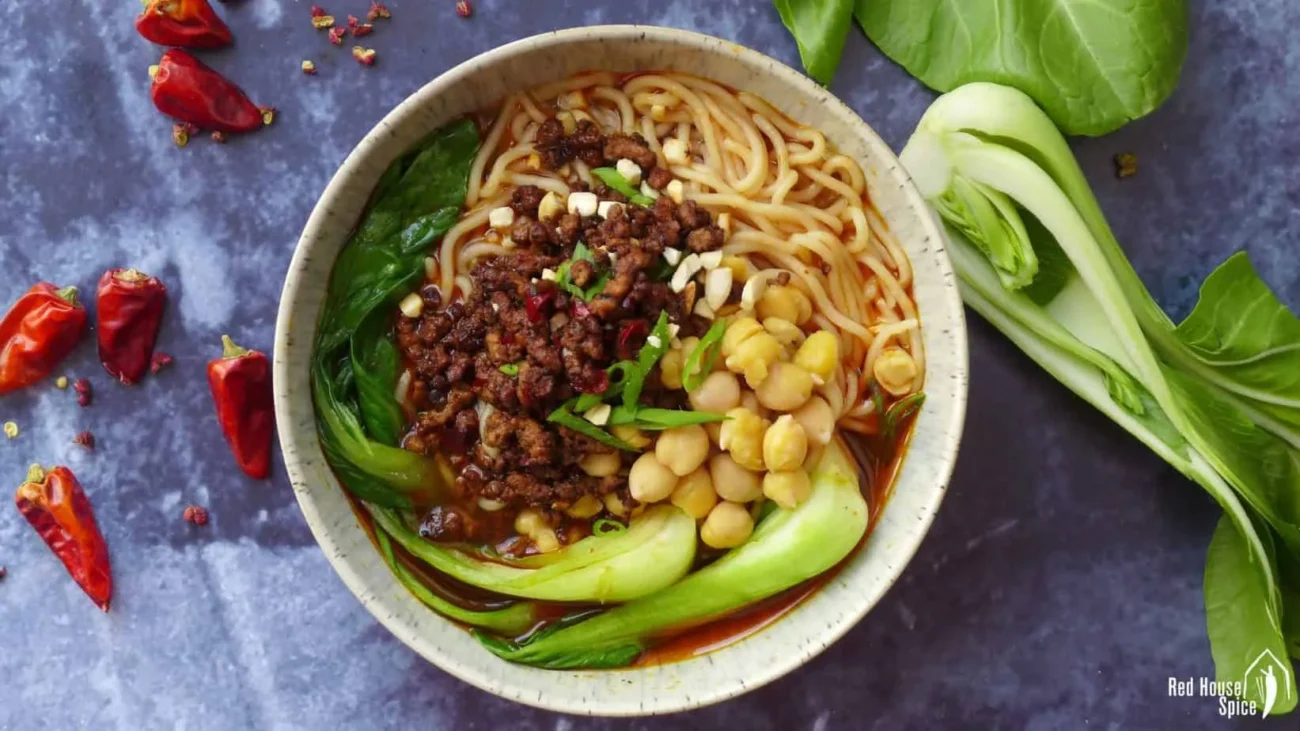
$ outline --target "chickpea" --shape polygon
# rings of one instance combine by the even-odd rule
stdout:
[[[587,519],[592,517],[601,512],[604,506],[601,500],[593,495],[584,495],[571,505],[563,512],[570,517],[581,519]]]
[[[825,445],[810,444],[807,456],[804,461],[804,469],[811,472],[818,466],[825,451]]]
[[[721,432],[722,422],[710,422],[703,425],[713,445],[719,445],[721,437]]]
[[[530,536],[536,548],[542,553],[551,553],[559,550],[561,546],[557,535],[554,529],[547,527],[541,529]]]
[[[796,346],[805,340],[805,333],[790,321],[774,317],[762,320],[763,327],[783,346],[788,348]]]
[[[741,401],[740,405],[766,419],[769,417],[770,413],[758,400],[757,396],[753,391],[745,390],[741,396]]]
[[[661,357],[659,365],[661,382],[672,391],[683,388],[682,375],[685,357],[681,349],[671,349]]]
[[[735,375],[729,372],[719,370],[711,373],[699,387],[689,393],[689,398],[692,408],[697,411],[724,413],[740,404],[741,397],[739,381]]]
[[[814,385],[810,374],[800,366],[790,363],[779,362],[772,365],[768,378],[754,389],[758,400],[763,406],[777,411],[789,412],[799,408],[810,398]]]
[[[779,318],[801,326],[811,318],[812,312],[811,302],[805,294],[797,288],[786,285],[776,285],[770,287],[764,292],[756,306],[756,311],[761,319],[772,317]]]
[[[827,401],[819,396],[813,396],[806,403],[790,414],[802,426],[810,444],[815,445],[823,445],[828,444],[833,436],[835,427],[835,417],[832,409]]]
[[[764,330],[738,344],[734,353],[725,359],[726,368],[734,373],[743,374],[748,385],[755,388],[767,378],[771,366],[779,361],[785,353],[779,342],[770,334]]]
[[[718,498],[712,484],[712,479],[709,471],[704,468],[700,468],[679,480],[671,496],[671,502],[693,518],[699,520],[705,518],[717,502]]]
[[[607,512],[617,517],[624,517],[628,515],[629,510],[618,493],[614,492],[605,494],[602,501]]]
[[[766,432],[763,441],[763,455],[765,467],[770,471],[786,471],[796,469],[802,465],[807,454],[808,441],[802,426],[791,415],[787,414],[778,418]]]
[[[617,438],[638,449],[643,449],[651,444],[651,438],[641,430],[631,426],[623,425],[616,425],[609,427],[610,432]]]
[[[654,503],[669,497],[677,482],[677,477],[670,469],[659,462],[652,451],[641,454],[632,467],[629,474],[629,490],[633,498],[642,503]]]
[[[667,429],[663,432],[656,443],[655,455],[659,462],[670,469],[674,474],[680,477],[691,473],[703,464],[709,453],[711,444],[706,431],[699,425],[689,425]]]
[[[829,331],[819,331],[809,336],[799,348],[795,355],[793,362],[811,373],[816,375],[824,380],[829,380],[839,361],[839,342],[837,337]]]
[[[789,471],[779,472],[770,472],[765,475],[762,484],[763,494],[783,508],[790,509],[807,500],[812,490],[811,481],[807,472],[801,468]]]
[[[738,406],[726,412],[729,420],[722,422],[719,437],[719,447],[730,453],[732,458],[743,467],[754,470],[764,470],[762,454],[763,437],[768,426],[764,420],[752,411]]]
[[[732,548],[743,544],[751,535],[754,527],[753,520],[748,511],[743,506],[729,502],[722,502],[715,506],[708,515],[700,529],[701,540],[707,545],[714,548]]]
[[[617,474],[621,466],[621,460],[618,454],[612,453],[604,453],[602,454],[590,454],[583,457],[579,462],[579,466],[586,474],[596,477],[604,477]]]
[[[541,513],[536,508],[527,508],[520,511],[516,516],[514,523],[515,532],[521,535],[531,536],[539,530],[548,527],[547,523]]]
[[[708,467],[713,489],[719,497],[733,502],[742,503],[754,500],[762,495],[760,474],[749,470],[738,464],[729,454],[715,454],[709,461]]]
[[[899,347],[889,347],[880,353],[873,365],[873,373],[876,380],[885,391],[895,396],[904,396],[910,393],[912,384],[917,374],[918,369],[915,361],[909,353]]]
[[[741,317],[730,322],[725,331],[721,343],[721,353],[725,358],[735,353],[739,345],[750,338],[764,332],[762,325],[755,319],[751,317]]]

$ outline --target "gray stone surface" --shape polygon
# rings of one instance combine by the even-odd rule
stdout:
[[[0,587],[0,728],[732,728],[781,729],[1230,728],[1207,699],[1168,699],[1166,678],[1212,674],[1201,595],[1204,552],[1218,511],[1202,492],[1042,373],[982,322],[972,321],[972,397],[965,445],[944,510],[902,582],[858,628],[803,670],[739,700],[665,720],[620,722],[560,717],[497,700],[433,668],[388,635],[337,581],[309,534],[279,464],[270,482],[251,482],[236,471],[213,418],[203,370],[224,331],[250,347],[269,348],[279,288],[298,232],[319,192],[351,146],[393,105],[445,68],[506,41],[560,27],[620,22],[659,24],[711,32],[796,64],[796,52],[769,3],[759,0],[477,1],[473,20],[458,20],[451,0],[393,0],[394,18],[371,37],[380,63],[365,70],[309,26],[306,0],[248,0],[221,5],[239,45],[203,57],[282,113],[274,127],[219,147],[203,139],[178,150],[148,99],[147,67],[160,53],[132,31],[135,2],[10,3],[0,33],[0,244],[0,300],[8,303],[38,277],[91,290],[104,268],[132,264],[164,277],[172,292],[160,348],[177,356],[174,368],[130,390],[110,383],[86,342],[62,370],[91,378],[99,390],[93,407],[78,409],[71,394],[44,386],[0,400],[0,418],[18,421],[23,434],[0,445],[0,484],[17,485],[30,461],[69,463],[85,482],[111,546],[118,592],[112,614],[95,611],[12,508],[0,508],[0,562],[10,573]],[[1292,0],[1194,2],[1191,51],[1180,90],[1162,110],[1110,137],[1075,145],[1113,225],[1159,300],[1178,314],[1190,308],[1200,279],[1228,253],[1245,246],[1288,304],[1300,303],[1300,269],[1293,254],[1300,225],[1299,45],[1291,40],[1300,9]],[[853,33],[834,90],[899,147],[932,96]],[[1139,153],[1142,173],[1123,183],[1114,179],[1109,158],[1119,150]],[[192,502],[210,507],[214,521],[202,530],[181,522],[181,509]],[[87,455],[69,441],[82,428],[95,432],[101,447]],[[326,1],[338,16],[365,11],[365,0]],[[321,73],[309,79],[297,71],[301,58],[314,58]]]

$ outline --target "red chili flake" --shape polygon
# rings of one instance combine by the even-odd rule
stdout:
[[[373,32],[374,28],[373,24],[369,23],[362,24],[355,16],[349,15],[347,27],[354,37],[361,37],[369,34]]]
[[[382,3],[372,0],[370,9],[368,13],[368,20],[373,21],[379,18],[391,19],[391,14],[388,8]]]
[[[185,124],[173,124],[172,137],[174,144],[178,147],[185,147],[189,140],[189,134]]]
[[[335,45],[341,45],[343,39],[347,31],[345,27],[334,27],[329,32],[329,41]]]
[[[219,131],[213,131],[210,136],[212,141],[216,143],[222,143],[226,142],[227,138],[226,133]]]
[[[150,372],[155,375],[160,372],[163,368],[170,365],[173,361],[173,357],[163,352],[154,352],[151,358],[150,367]]]
[[[7,576],[7,568],[3,566],[0,566],[0,581],[3,581]]]
[[[310,9],[310,13],[313,18],[326,16],[327,12],[322,8],[318,6],[314,5]]]
[[[277,109],[273,107],[260,107],[259,110],[262,116],[263,126],[270,126],[274,121],[277,111]]]
[[[370,66],[374,65],[376,58],[376,51],[373,49],[366,49],[360,46],[354,46],[352,50],[352,55],[358,62],[365,66]]]
[[[93,390],[90,381],[84,377],[74,382],[73,388],[77,395],[78,406],[85,407],[91,404],[93,399]]]
[[[305,75],[315,75],[317,71],[316,67],[313,61],[309,60],[303,60],[301,63],[301,69]]]
[[[467,18],[471,17],[473,11],[469,0],[458,0],[456,4],[456,10],[458,15],[463,18]]]
[[[88,431],[84,431],[77,434],[73,441],[76,444],[85,448],[89,451],[93,451],[96,443],[93,434]]]
[[[316,30],[324,29],[330,29],[334,28],[336,22],[334,17],[329,15],[323,15],[319,16],[313,16],[311,23]]]
[[[183,520],[197,526],[203,526],[207,524],[209,518],[208,511],[204,508],[198,506],[190,505],[183,510]]]

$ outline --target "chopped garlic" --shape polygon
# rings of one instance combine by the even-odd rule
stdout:
[[[713,308],[709,305],[706,299],[700,299],[695,304],[693,311],[694,314],[709,320],[713,320],[716,316],[716,313]]]
[[[544,196],[539,205],[538,219],[542,221],[548,221],[560,215],[564,212],[565,208],[563,201],[557,193],[550,191]]]
[[[754,276],[747,281],[742,291],[741,300],[741,308],[745,310],[753,309],[768,287],[768,277],[764,276]]]
[[[699,254],[702,265],[706,270],[711,271],[716,269],[721,265],[723,254],[721,250],[703,253]]]
[[[584,96],[581,91],[576,90],[560,96],[557,100],[557,106],[561,109],[580,109],[585,108],[587,104]]]
[[[516,248],[517,245],[511,236],[507,236],[500,242],[504,249],[510,250]]]
[[[563,130],[566,135],[571,135],[575,133],[577,128],[577,122],[573,114],[567,111],[562,111],[556,114],[556,119],[561,122]]]
[[[548,268],[544,268],[541,277],[543,280],[550,281],[557,281],[557,274],[555,270]]]
[[[688,161],[688,145],[683,141],[676,138],[669,138],[663,144],[663,153],[666,160],[671,164],[686,164]]]
[[[418,293],[411,293],[400,301],[399,308],[404,315],[409,318],[418,318],[422,313],[424,305],[423,300]]]
[[[662,346],[662,341],[657,335],[651,335],[646,338],[646,343],[648,346],[657,348]]]
[[[600,201],[597,210],[597,215],[603,218],[608,218],[615,207],[621,207],[622,204],[614,201]]]
[[[503,206],[490,210],[488,219],[490,227],[494,229],[503,229],[508,228],[514,223],[515,213],[512,208]]]
[[[664,259],[671,265],[675,266],[680,263],[682,256],[682,252],[676,248],[666,247],[663,252]]]
[[[700,262],[699,255],[693,253],[683,259],[672,277],[670,284],[671,289],[677,293],[681,293],[694,276],[699,272],[702,266]]]
[[[498,303],[494,302],[491,305],[494,312],[499,312],[500,307]]]
[[[609,261],[611,266],[615,265],[618,260],[618,256],[617,252],[613,251],[609,251],[608,254]]]
[[[616,171],[620,174],[627,180],[630,185],[636,186],[641,182],[642,176],[642,169],[632,160],[625,158],[617,160],[616,167]]]
[[[588,192],[574,192],[569,195],[568,200],[567,209],[569,213],[586,217],[596,215],[598,208],[599,201],[596,194]]]
[[[683,183],[679,180],[673,180],[665,187],[665,192],[676,204],[681,204],[684,199],[684,188]]]
[[[716,268],[708,273],[705,288],[705,299],[712,310],[716,311],[725,305],[730,296],[733,282],[733,272],[728,268]]]
[[[680,330],[680,325],[673,323],[668,323],[668,329],[669,337],[675,339]]]
[[[477,502],[478,507],[486,512],[496,512],[501,510],[506,507],[506,503],[499,500],[487,498],[479,498]]]
[[[600,426],[604,425],[608,422],[613,408],[608,404],[600,404],[584,412],[584,418],[594,425]]]

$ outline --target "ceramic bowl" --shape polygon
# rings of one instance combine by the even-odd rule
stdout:
[[[276,409],[282,447],[297,498],[313,533],[338,574],[366,608],[401,641],[444,670],[484,690],[518,702],[574,714],[605,715],[662,714],[706,705],[755,689],[802,665],[853,627],[898,578],[930,526],[943,497],[957,453],[967,396],[967,348],[961,302],[940,229],[891,150],[852,110],[803,75],[759,53],[717,38],[665,28],[612,26],[554,32],[515,42],[471,59],[431,81],[388,114],[353,150],[316,204],[299,242],[285,283],[277,321],[274,370]],[[927,358],[926,399],[892,497],[864,548],[825,586],[783,619],[741,641],[697,658],[659,666],[610,671],[548,671],[510,664],[491,655],[464,631],[425,607],[398,584],[367,537],[324,458],[316,434],[308,374],[314,334],[331,268],[384,169],[427,133],[464,114],[494,105],[507,95],[590,69],[620,70],[669,69],[690,72],[763,97],[800,122],[820,129],[839,149],[859,161],[867,175],[874,203],[911,258]]]

